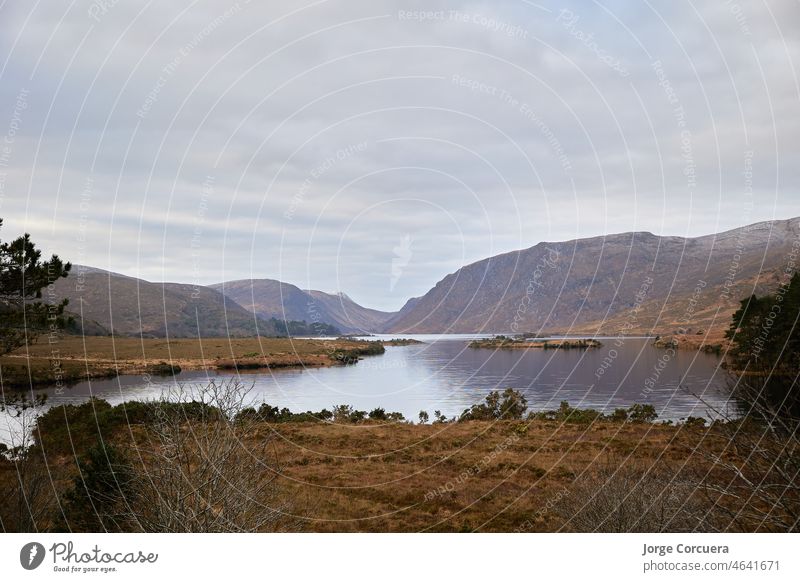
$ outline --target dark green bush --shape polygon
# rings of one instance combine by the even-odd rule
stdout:
[[[628,410],[628,419],[632,422],[652,422],[656,420],[658,416],[653,405],[634,403]]]
[[[474,405],[464,411],[460,417],[460,421],[477,420],[518,420],[522,418],[527,408],[527,400],[521,393],[511,388],[508,388],[501,393],[494,391],[490,392],[486,397],[483,403]]]
[[[132,500],[133,469],[127,460],[117,448],[108,443],[101,443],[90,448],[79,462],[79,473],[73,480],[72,487],[65,493],[63,507],[68,531],[79,532],[123,532],[135,529],[128,507],[128,500]]]
[[[385,409],[378,407],[369,412],[368,417],[373,420],[387,420],[387,415]]]

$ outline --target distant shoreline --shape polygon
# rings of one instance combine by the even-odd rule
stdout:
[[[92,379],[108,379],[123,375],[159,376],[176,374],[183,370],[214,370],[235,372],[244,370],[338,366],[351,364],[366,356],[384,354],[385,346],[375,341],[335,340],[329,341],[286,338],[236,338],[164,339],[96,336],[92,337],[67,336],[54,343],[37,343],[0,358],[3,386],[8,389],[49,388],[70,385]]]

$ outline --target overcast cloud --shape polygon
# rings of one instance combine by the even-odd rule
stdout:
[[[4,239],[28,230],[45,250],[70,260],[153,280],[211,283],[226,279],[269,277],[324,291],[342,290],[366,306],[394,310],[467,262],[548,241],[636,230],[692,237],[759,221],[800,215],[800,3],[795,1],[620,2],[393,2],[374,0],[231,2],[40,1],[8,0],[0,8],[0,206]]]

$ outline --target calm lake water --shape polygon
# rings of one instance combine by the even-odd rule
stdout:
[[[426,410],[432,418],[435,409],[451,417],[483,399],[489,391],[511,387],[525,393],[531,410],[553,409],[566,399],[572,406],[608,411],[636,403],[653,404],[661,419],[677,420],[690,416],[715,417],[695,395],[699,395],[717,409],[728,410],[729,389],[725,371],[720,368],[721,357],[692,351],[668,351],[652,347],[646,338],[599,338],[603,347],[586,350],[496,350],[467,348],[470,339],[489,336],[467,335],[416,335],[406,336],[426,343],[407,346],[388,346],[384,355],[365,358],[353,366],[241,373],[241,380],[253,386],[251,395],[255,403],[265,402],[297,412],[348,404],[366,411],[379,407],[403,413],[408,419],[416,421],[419,411]],[[48,406],[83,402],[92,395],[116,404],[126,401],[156,398],[175,383],[189,385],[230,378],[236,374],[217,372],[184,372],[174,377],[144,379],[140,376],[124,376],[111,380],[84,382],[56,393],[55,389],[39,390],[48,395]],[[390,339],[389,335],[368,339]]]

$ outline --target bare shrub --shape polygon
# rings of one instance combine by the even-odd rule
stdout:
[[[147,436],[138,447],[141,464],[137,469],[132,489],[136,497],[131,506],[134,518],[140,529],[147,532],[259,532],[292,529],[295,524],[286,515],[292,507],[277,484],[280,469],[270,450],[270,436],[257,434],[255,421],[239,412],[244,408],[249,389],[236,380],[222,383],[211,382],[205,386],[193,389],[175,388],[154,406],[153,418],[147,427]]]
[[[715,423],[716,438],[707,439],[696,452],[705,459],[710,469],[693,473],[694,486],[706,496],[712,507],[703,518],[718,531],[765,532],[797,532],[800,528],[800,421],[796,404],[797,378],[770,378],[769,372],[738,377],[733,392],[739,400],[743,418],[735,419],[720,411],[716,411],[725,420]]]
[[[4,412],[9,424],[8,428],[11,446],[0,451],[2,468],[9,478],[3,480],[8,486],[0,488],[0,530],[11,532],[33,532],[46,530],[57,506],[50,472],[41,448],[33,446],[34,442],[33,431],[36,421],[37,410],[44,405],[44,398],[29,399],[23,394],[4,394],[0,403],[0,412]]]
[[[11,459],[6,469],[10,474],[10,487],[0,490],[0,531],[13,532],[32,532],[45,531],[50,527],[51,519],[58,507],[49,469],[39,449],[30,449]]]
[[[602,463],[593,471],[591,466],[570,486],[570,493],[557,504],[555,511],[565,522],[564,529],[580,532],[620,533],[627,532],[670,532],[693,531],[698,524],[690,509],[693,505],[691,485],[665,470],[656,467],[640,468],[611,459]]]
[[[726,364],[731,371],[731,393],[739,405],[740,419],[731,418],[727,411],[716,411],[726,422],[717,424],[723,441],[714,447],[704,447],[701,452],[711,466],[708,472],[696,475],[696,485],[713,502],[715,522],[720,529],[731,531],[799,531],[800,516],[800,382],[800,273],[795,272],[789,281],[781,285],[771,294],[743,298],[739,311],[734,314],[726,336],[729,341]]]

